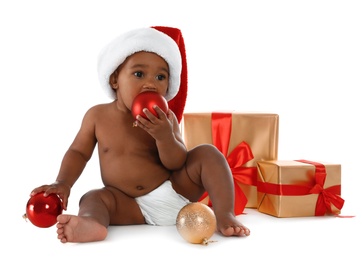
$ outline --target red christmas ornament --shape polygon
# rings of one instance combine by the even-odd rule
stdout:
[[[156,92],[152,91],[145,91],[147,92],[142,92],[136,96],[132,104],[132,108],[131,109],[132,115],[133,115],[135,119],[137,115],[141,115],[143,117],[147,119],[147,116],[143,113],[143,109],[146,108],[154,115],[158,118],[158,116],[157,112],[152,108],[156,105],[162,110],[166,113],[168,110],[168,104],[166,100],[163,96]]]
[[[44,197],[43,192],[41,192],[31,197],[28,201],[26,207],[26,214],[22,215],[25,219],[29,219],[32,224],[38,227],[43,228],[47,228],[54,225],[57,221],[57,216],[61,214],[63,209],[61,200],[58,195],[53,193],[48,195],[47,197]]]

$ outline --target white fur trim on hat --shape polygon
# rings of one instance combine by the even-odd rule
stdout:
[[[180,80],[182,65],[182,60],[179,48],[175,41],[170,37],[164,33],[152,28],[143,28],[139,29],[136,29],[123,34],[116,38],[105,47],[104,47],[99,56],[98,61],[98,75],[100,83],[102,87],[110,98],[116,99],[116,95],[109,83],[110,75],[116,70],[118,66],[124,62],[127,57],[137,52],[144,51],[156,53],[164,59],[168,64],[170,73],[168,90],[165,99],[168,101],[175,97],[179,90],[180,86]]]

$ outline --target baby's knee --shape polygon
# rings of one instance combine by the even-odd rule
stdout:
[[[85,193],[80,199],[79,204],[85,200],[94,201],[94,202],[100,200],[104,201],[109,195],[109,191],[108,191],[104,189],[94,189]]]
[[[192,149],[190,152],[191,153],[195,156],[201,159],[202,158],[208,158],[208,159],[212,158],[217,159],[225,159],[223,155],[217,148],[217,147],[211,144],[201,144]]]
[[[215,145],[211,144],[201,144],[197,146],[193,149],[198,151],[201,152],[214,152],[219,153],[219,151],[216,147]]]

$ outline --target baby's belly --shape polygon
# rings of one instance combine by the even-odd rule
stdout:
[[[127,167],[124,165],[109,165],[101,168],[102,173],[102,179],[105,186],[111,186],[116,188],[120,190],[129,196],[134,197],[141,196],[148,193],[156,188],[160,185],[170,177],[170,172],[162,166],[158,165],[146,164],[141,164],[138,166],[133,165]]]

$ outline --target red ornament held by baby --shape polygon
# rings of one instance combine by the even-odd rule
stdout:
[[[147,92],[142,92],[136,96],[132,104],[132,106],[131,111],[134,118],[138,115],[142,115],[141,116],[147,119],[147,116],[144,114],[143,109],[146,108],[154,115],[157,117],[159,116],[153,107],[156,105],[162,110],[166,113],[168,110],[168,104],[166,100],[163,96],[156,92],[152,91],[145,91]]]
[[[61,214],[63,210],[62,202],[58,195],[53,193],[45,197],[43,192],[36,194],[29,199],[26,206],[26,213],[22,216],[26,219],[29,219],[31,223],[38,227],[43,228],[47,228],[53,226],[57,221],[57,216]]]

